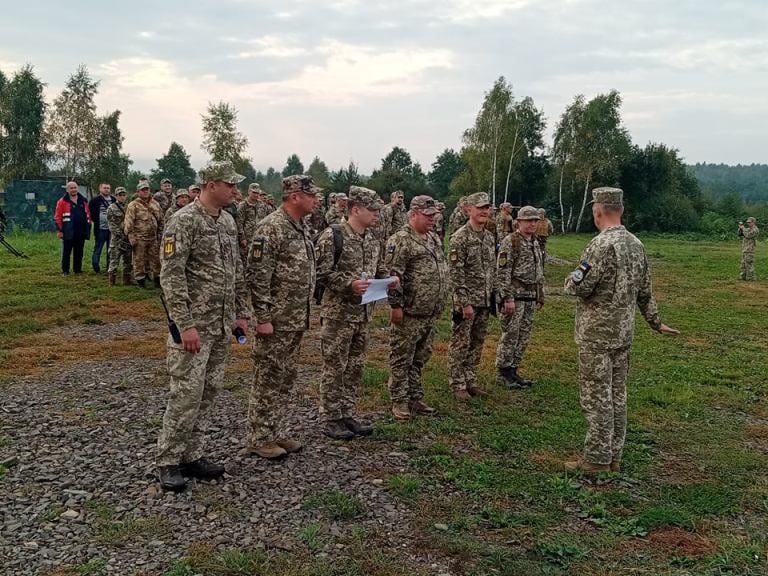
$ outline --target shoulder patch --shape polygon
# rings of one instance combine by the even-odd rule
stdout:
[[[261,261],[264,255],[264,251],[265,239],[262,237],[257,237],[252,241],[251,248],[251,260],[257,262]]]
[[[396,245],[394,244],[388,244],[387,248],[387,252],[388,254],[392,254],[394,253],[396,249]]]
[[[458,262],[459,257],[458,252],[458,251],[454,249],[450,251],[449,256],[449,260],[453,263]]]
[[[500,252],[498,255],[498,267],[502,267],[506,265],[508,261],[507,253],[505,252]]]
[[[580,284],[592,268],[591,264],[585,260],[580,263],[578,268],[571,273],[571,278],[574,284]]]
[[[165,257],[169,257],[175,255],[176,243],[175,234],[168,234],[164,236],[163,243],[163,253]]]

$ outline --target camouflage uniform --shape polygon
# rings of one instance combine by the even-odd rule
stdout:
[[[515,221],[511,214],[507,213],[501,208],[495,219],[497,240],[500,244],[506,236],[514,232],[516,228],[515,225]]]
[[[178,200],[181,196],[185,195],[190,199],[189,191],[186,189],[178,189],[174,194],[173,198],[173,202],[171,206],[169,206],[165,212],[163,219],[163,230],[165,230],[165,227],[170,219],[170,217],[178,211],[183,207],[178,204]]]
[[[328,227],[320,236],[317,243],[317,282],[326,287],[320,316],[322,320],[321,343],[323,366],[320,390],[320,412],[326,422],[356,417],[356,391],[362,380],[362,374],[368,334],[368,325],[373,309],[373,304],[361,305],[361,297],[352,293],[352,283],[363,278],[380,278],[385,276],[381,260],[380,242],[369,231],[359,234],[346,222],[341,225],[343,241],[342,251],[335,268],[333,264],[334,252],[333,230]],[[381,206],[375,191],[353,185],[350,189],[350,204],[377,210]]]
[[[454,233],[465,224],[466,224],[468,220],[468,216],[464,213],[463,208],[466,197],[462,197],[459,203],[454,209],[449,219],[449,227],[452,235]]]
[[[203,456],[203,441],[199,422],[207,414],[222,383],[229,353],[232,324],[235,319],[249,319],[250,311],[242,264],[238,254],[236,227],[231,217],[223,210],[217,218],[212,217],[198,199],[171,217],[163,236],[161,284],[171,317],[181,332],[194,327],[200,335],[201,348],[199,353],[186,352],[182,344],[175,343],[169,334],[167,341],[167,362],[170,379],[170,393],[158,442],[157,466],[166,466],[195,461]],[[208,168],[208,175],[213,172],[220,164]],[[230,167],[230,178],[239,177]]]
[[[454,390],[468,390],[477,387],[477,370],[487,329],[493,291],[496,262],[495,257],[495,248],[492,235],[484,228],[476,232],[468,222],[453,234],[449,251],[449,267],[453,288],[453,309],[455,315],[460,315],[464,306],[472,306],[474,310],[474,317],[468,320],[462,319],[458,322],[454,321],[449,351],[450,381]],[[475,193],[467,199],[475,205],[488,205],[486,193]]]
[[[544,259],[546,261],[547,252],[546,251],[546,247],[549,235],[554,234],[554,228],[551,220],[544,216],[539,222],[536,231],[536,235],[539,241]]]
[[[134,278],[137,282],[146,278],[148,269],[152,272],[152,278],[159,278],[160,270],[160,264],[158,242],[158,236],[162,219],[160,205],[151,197],[145,201],[140,198],[133,199],[129,204],[126,210],[123,230],[128,237],[133,243],[133,256]]]
[[[236,222],[241,256],[244,262],[247,260],[248,247],[255,233],[256,227],[263,217],[260,216],[260,207],[261,202],[251,203],[245,198],[237,207],[237,213]],[[241,243],[244,240],[248,243],[244,249]]]
[[[505,237],[501,242],[497,260],[496,289],[499,299],[499,307],[503,310],[504,302],[515,301],[515,314],[503,314],[500,320],[501,328],[501,336],[497,348],[496,365],[498,369],[518,367],[527,348],[533,326],[533,319],[536,305],[544,302],[543,281],[543,257],[535,235],[530,239],[525,238],[519,231]]]
[[[173,192],[166,193],[161,190],[153,194],[153,198],[159,205],[161,210],[160,214],[164,214],[170,206],[171,207],[174,203]]]
[[[325,217],[325,211],[322,204],[311,213],[311,214],[306,217],[306,224],[310,234],[313,238],[316,236],[328,226]]]
[[[440,238],[433,231],[422,237],[409,225],[390,237],[386,250],[385,267],[390,275],[399,277],[402,285],[398,290],[389,290],[389,303],[392,308],[403,308],[403,319],[401,323],[392,325],[390,335],[390,362],[391,370],[390,391],[393,404],[420,401],[423,397],[421,371],[431,356],[435,325],[445,307],[450,291],[448,269]]]
[[[438,211],[435,215],[434,220],[434,225],[433,229],[434,233],[438,235],[441,240],[444,238],[445,229],[444,228],[444,219],[442,211]]]
[[[256,337],[253,344],[254,376],[250,395],[248,416],[250,432],[249,437],[252,446],[288,436],[285,408],[289,401],[292,386],[296,382],[298,353],[304,331],[309,327],[310,304],[315,282],[315,257],[313,245],[302,223],[294,221],[282,207],[260,221],[249,249],[246,276],[252,300],[254,321],[258,324],[272,323],[274,331],[273,335]],[[294,176],[284,179],[284,186],[292,186]]]
[[[330,207],[326,213],[325,218],[327,225],[330,226],[333,224],[340,224],[345,217],[346,217],[345,210],[338,208],[335,204]]]
[[[626,431],[626,379],[629,367],[630,349],[634,334],[636,304],[645,319],[654,330],[660,330],[661,322],[652,292],[652,283],[645,250],[642,243],[622,225],[606,228],[590,242],[582,255],[580,267],[565,279],[565,293],[577,296],[575,340],[579,348],[581,403],[588,424],[583,459],[592,464],[604,465],[621,461]],[[609,188],[596,188],[592,195],[602,203],[621,204],[621,190]]]
[[[380,220],[383,224],[384,229],[383,233],[383,237],[387,239],[408,224],[407,212],[403,204],[397,204],[389,203],[381,209]]]
[[[750,281],[755,280],[754,260],[756,245],[756,240],[760,232],[756,225],[753,229],[747,225],[740,231],[743,237],[742,244],[742,255],[740,279]],[[753,219],[749,218],[748,222]]]
[[[124,283],[130,282],[130,277],[132,273],[132,248],[123,228],[126,206],[118,201],[110,205],[106,214],[111,236],[111,241],[109,249],[109,257],[108,274],[116,274],[121,258],[123,261],[123,277]],[[120,191],[119,187],[116,192]]]

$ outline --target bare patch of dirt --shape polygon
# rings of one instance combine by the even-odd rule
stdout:
[[[667,526],[656,529],[650,532],[648,536],[640,542],[638,547],[645,547],[653,553],[666,558],[681,557],[696,558],[711,555],[717,552],[718,548],[717,544],[706,537],[689,532],[678,527]]]

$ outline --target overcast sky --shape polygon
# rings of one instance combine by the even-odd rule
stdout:
[[[334,169],[353,160],[368,174],[394,145],[403,146],[427,169],[445,147],[459,148],[462,131],[472,124],[484,94],[501,74],[513,84],[516,97],[531,96],[546,115],[549,132],[575,94],[590,96],[617,88],[623,96],[623,117],[635,143],[662,142],[678,148],[687,162],[768,163],[768,4],[764,1],[694,0],[425,0],[311,1],[199,0],[195,2],[135,0],[128,2],[30,0],[16,3],[0,17],[0,68],[7,74],[28,61],[47,85],[49,101],[81,62],[102,82],[97,100],[100,113],[121,109],[125,148],[140,169],[148,170],[174,139],[185,147],[196,167],[207,159],[201,149],[200,117],[209,101],[226,100],[240,111],[240,127],[250,140],[249,153],[256,169],[282,168],[289,153],[298,153],[307,166],[316,154]]]

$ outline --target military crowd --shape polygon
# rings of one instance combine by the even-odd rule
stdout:
[[[372,425],[358,414],[356,398],[361,381],[374,303],[362,300],[374,279],[386,281],[390,321],[390,414],[399,421],[438,412],[423,399],[422,371],[430,357],[437,322],[449,308],[453,326],[448,353],[450,388],[459,402],[486,395],[477,374],[490,316],[498,316],[501,332],[496,351],[496,383],[510,390],[523,390],[535,384],[519,372],[538,310],[545,304],[544,275],[548,240],[554,229],[544,210],[502,203],[496,213],[485,192],[464,196],[444,226],[444,205],[427,195],[415,196],[406,210],[403,192],[394,191],[386,204],[373,189],[352,185],[347,193],[325,195],[308,175],[284,177],[280,207],[254,182],[243,199],[236,185],[243,180],[230,163],[216,162],[201,171],[201,184],[174,191],[167,179],[153,196],[147,179],[138,182],[135,199],[126,204],[126,189],[102,183],[98,195],[88,203],[71,181],[54,215],[63,244],[62,273],[69,274],[69,256],[74,254],[74,273],[82,272],[83,242],[92,223],[96,242],[91,264],[97,272],[102,248],[107,247],[109,283],[115,284],[121,263],[124,284],[161,286],[172,329],[166,345],[170,392],[158,443],[157,466],[163,488],[183,491],[189,478],[215,478],[224,474],[224,466],[206,459],[201,425],[222,383],[233,332],[242,338],[252,331],[253,376],[248,409],[248,452],[263,458],[280,459],[303,448],[286,415],[286,408],[297,382],[299,350],[314,306],[320,311],[322,364],[319,405],[325,435],[346,441],[373,433]],[[575,339],[578,346],[581,406],[588,425],[582,457],[564,464],[567,469],[594,472],[620,470],[626,427],[626,386],[636,307],[657,333],[678,333],[661,322],[653,293],[647,258],[642,243],[622,225],[623,193],[619,188],[595,188],[591,212],[599,234],[586,246],[578,266],[565,280],[564,293],[576,297]],[[759,232],[752,217],[737,230],[743,242],[741,279],[753,281],[755,242]]]

